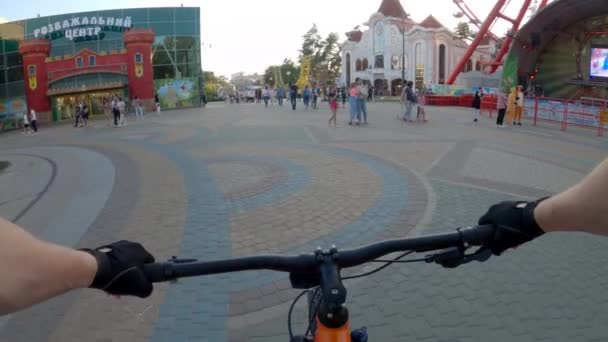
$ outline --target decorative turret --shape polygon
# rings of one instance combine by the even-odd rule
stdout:
[[[123,33],[124,44],[127,51],[127,69],[129,81],[129,95],[131,99],[137,96],[143,100],[150,100],[154,98],[154,88],[152,64],[152,47],[155,37],[154,32],[150,29],[131,29]]]
[[[19,41],[19,51],[22,56],[23,62],[25,85],[27,104],[29,110],[33,109],[38,112],[47,112],[51,110],[49,98],[47,96],[47,84],[48,78],[46,68],[46,59],[49,55],[51,45],[49,41],[44,39],[33,39],[35,40]]]
[[[399,0],[383,0],[381,5],[377,12],[381,13],[388,17],[393,17],[405,19],[409,18],[409,16],[403,8]]]

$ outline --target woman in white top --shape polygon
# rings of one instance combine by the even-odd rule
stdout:
[[[31,109],[30,114],[30,125],[33,130],[34,133],[37,133],[38,129],[37,128],[37,118],[36,113],[34,109]]]

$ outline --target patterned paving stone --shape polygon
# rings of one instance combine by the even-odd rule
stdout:
[[[473,224],[490,204],[507,199],[539,197],[570,185],[605,157],[606,142],[582,130],[564,133],[544,127],[499,130],[485,117],[478,126],[470,124],[470,111],[457,108],[427,108],[431,121],[425,125],[403,125],[394,119],[400,105],[371,103],[369,127],[344,126],[346,111],[339,112],[339,128],[326,128],[327,110],[296,112],[275,106],[268,109],[252,104],[233,105],[213,104],[206,108],[167,112],[116,130],[96,121],[88,129],[74,129],[68,125],[44,126],[38,135],[3,134],[0,155],[19,148],[32,151],[40,146],[79,148],[109,160],[116,173],[109,187],[90,182],[110,193],[106,203],[90,205],[84,234],[75,246],[93,246],[124,238],[142,241],[161,261],[173,255],[212,260],[253,253],[300,253],[336,243],[341,249],[387,238],[443,231]],[[348,282],[352,327],[367,325],[372,341],[605,341],[608,333],[601,319],[608,308],[605,259],[608,240],[584,235],[566,234],[543,237],[534,243],[483,264],[475,263],[452,271],[426,264],[398,265],[365,279]],[[93,290],[76,291],[0,321],[0,341],[286,341],[286,314],[290,300],[298,293],[290,288],[286,276],[265,271],[183,280],[176,284],[157,285],[153,296],[145,300],[126,298],[117,301]],[[56,210],[48,203],[66,203],[79,197],[83,186],[69,186],[82,180],[82,170],[62,161],[59,156],[49,156],[58,166],[57,172],[67,181],[41,199],[35,209],[46,216],[24,215],[23,221],[69,223],[72,217]],[[18,205],[22,191],[40,188],[40,184],[32,182],[3,191],[1,197]],[[44,224],[30,229],[43,237]],[[105,177],[99,169],[87,177]],[[49,173],[43,167],[24,171]],[[343,272],[356,274],[373,266]],[[68,228],[50,239],[70,234]]]

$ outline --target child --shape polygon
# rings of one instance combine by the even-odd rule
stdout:
[[[155,101],[156,111],[158,116],[161,116],[161,108],[160,101],[158,95],[159,94],[155,94]],[[238,101],[237,102],[238,104]]]
[[[329,125],[330,127],[333,120],[334,126],[335,127],[337,127],[337,121],[336,123],[337,117],[337,111],[339,107],[338,100],[337,102],[336,96],[331,96],[330,99],[330,103],[329,103],[332,114],[329,121]]]
[[[422,119],[423,124],[427,122],[425,109],[424,106],[424,96],[420,96],[419,99],[418,103],[417,116],[417,121],[421,121]]]
[[[23,125],[24,131],[23,129],[23,134],[30,134],[29,123],[28,115],[27,112],[24,112],[23,117]]]

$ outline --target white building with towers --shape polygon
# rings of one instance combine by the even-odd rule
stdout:
[[[414,81],[416,89],[431,84],[444,84],[466,51],[467,43],[458,37],[431,15],[419,23],[413,21],[398,0],[382,0],[380,7],[365,24],[366,30],[355,29],[347,34],[347,39],[342,45],[342,61],[341,84],[347,85],[359,78],[374,85],[375,92],[380,95],[399,95],[403,76],[406,81]],[[467,63],[464,72],[473,71],[481,71],[484,66],[484,61],[490,60],[491,41],[486,37],[480,48]]]

